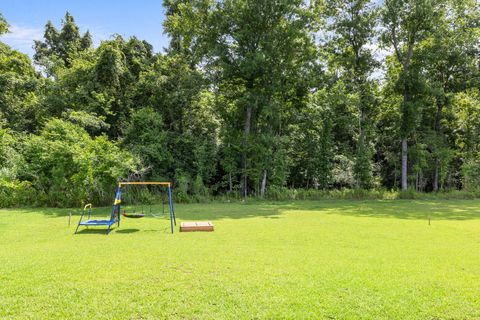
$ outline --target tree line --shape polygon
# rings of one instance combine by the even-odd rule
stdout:
[[[49,21],[46,25],[43,39],[35,42],[33,60],[0,41],[0,206],[24,204],[76,205],[85,201],[109,202],[115,182],[120,179],[168,180],[174,182],[177,199],[224,194],[240,197],[259,196],[294,189],[387,189],[424,192],[447,190],[478,190],[480,186],[480,4],[475,0],[334,0],[314,1],[292,0],[165,0],[164,31],[171,41],[163,53],[155,53],[151,44],[135,37],[126,39],[117,34],[93,47],[91,34],[80,30],[72,15],[67,12],[59,28]],[[0,15],[0,34],[8,32],[8,22]]]

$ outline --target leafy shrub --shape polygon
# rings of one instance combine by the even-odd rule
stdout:
[[[340,187],[353,187],[355,184],[354,166],[354,162],[346,156],[342,155],[335,155],[334,158],[334,166],[332,171],[333,179],[335,186]]]
[[[417,193],[414,188],[409,188],[405,191],[399,191],[398,194],[398,198],[401,199],[415,199],[417,195]]]
[[[20,181],[16,180],[10,181],[4,180],[0,180],[0,207],[22,206],[23,205],[36,204],[37,198],[35,190],[32,186],[30,182],[26,181]]]
[[[23,162],[23,158],[19,150],[20,141],[19,137],[15,136],[9,129],[4,129],[0,127],[0,180],[15,180],[17,176],[18,170],[18,166]]]
[[[480,156],[474,157],[473,156],[466,160],[462,167],[463,181],[463,185],[466,191],[471,191],[480,190]]]
[[[39,135],[32,135],[25,143],[25,165],[22,171],[25,179],[31,181],[36,191],[47,195],[42,204],[54,206],[74,206],[79,205],[86,201],[97,203],[110,203],[116,183],[120,177],[126,176],[129,171],[135,170],[136,162],[130,153],[121,150],[104,136],[93,138],[80,126],[58,119],[51,119]]]

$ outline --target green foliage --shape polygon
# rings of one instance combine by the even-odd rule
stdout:
[[[461,151],[467,153],[480,151],[480,92],[477,88],[466,92],[458,93],[453,100],[453,112],[456,116],[454,125],[457,129],[456,134],[456,142]]]
[[[377,105],[375,94],[377,82],[371,78],[379,63],[374,59],[372,48],[375,44],[376,31],[378,24],[378,8],[369,0],[361,0],[343,1],[331,0],[327,1],[328,29],[333,35],[327,46],[331,53],[328,58],[331,71],[331,77],[338,77],[340,81],[334,88],[339,91],[340,99],[335,99],[336,107],[333,113],[337,115],[341,113],[340,108],[350,107],[352,109],[345,113],[345,117],[351,117],[350,124],[354,131],[348,139],[355,145],[354,150],[347,144],[342,152],[354,158],[354,175],[356,187],[369,189],[372,185],[373,175],[373,144],[372,146],[374,122],[371,116],[375,113]]]
[[[453,109],[456,116],[456,120],[455,127],[457,128],[456,143],[464,158],[464,162],[461,169],[463,177],[462,181],[464,189],[471,190],[478,190],[480,187],[480,173],[479,169],[480,149],[480,96],[478,88],[467,92],[457,94],[453,102]]]
[[[29,181],[23,181],[19,180],[19,175],[23,172],[22,168],[25,164],[21,146],[22,144],[22,137],[8,129],[0,127],[0,203],[0,207],[20,206],[33,203],[36,194],[34,189]]]
[[[62,114],[63,118],[70,122],[74,123],[80,126],[92,134],[105,131],[109,128],[109,124],[105,122],[105,117],[96,115],[95,113],[90,113],[83,111],[68,110]]]
[[[9,25],[8,23],[2,14],[0,12],[0,35],[8,32]]]
[[[28,181],[12,180],[8,180],[0,179],[0,207],[10,207],[17,206],[17,207],[30,205],[33,204],[38,204],[36,201],[36,196],[37,194],[31,183]]]
[[[38,195],[36,203],[54,206],[77,206],[83,203],[91,202],[98,203],[107,203],[111,201],[113,190],[118,179],[124,177],[131,171],[136,170],[136,164],[132,156],[127,152],[121,150],[103,135],[92,139],[84,129],[74,124],[58,119],[51,119],[41,131],[39,135],[31,135],[25,142],[24,150],[25,164],[21,175],[26,181],[31,181]]]
[[[341,188],[351,188],[355,186],[354,169],[354,162],[346,156],[342,155],[336,155],[334,158],[334,166],[332,170],[332,179],[335,186]]]
[[[469,158],[466,159],[462,167],[463,181],[463,187],[468,191],[476,191],[480,190],[480,154],[470,154]]]
[[[164,123],[161,115],[157,113],[151,108],[144,108],[138,110],[132,114],[131,119],[124,129],[122,144],[140,159],[147,171],[146,176],[154,180],[159,177],[171,177],[173,172],[171,172],[174,160],[168,148],[168,133],[164,131]]]
[[[112,88],[116,89],[120,87],[122,75],[126,72],[126,61],[125,57],[123,53],[115,44],[116,43],[108,44],[104,43],[104,45],[100,47],[99,57],[95,67],[95,78],[98,83],[103,86]]]
[[[36,52],[34,56],[35,62],[44,67],[46,72],[51,76],[55,76],[60,68],[67,67],[67,68],[71,67],[75,55],[90,48],[92,44],[91,34],[87,31],[83,36],[80,35],[79,28],[74,20],[73,16],[68,12],[66,12],[64,20],[62,20],[62,26],[61,30],[57,30],[50,20],[46,25],[44,35],[45,41],[35,41],[34,47]]]
[[[356,187],[363,189],[370,189],[373,185],[373,169],[372,162],[373,154],[372,149],[367,143],[363,137],[361,136],[358,143],[355,161],[353,169],[356,183]]]
[[[149,65],[152,54],[150,45],[133,37],[127,41],[118,36],[114,40],[102,42],[99,48],[80,53],[72,60],[69,68],[58,69],[56,81],[49,88],[45,103],[52,114],[58,117],[62,116],[66,109],[77,112],[85,112],[97,116],[108,125],[101,125],[100,130],[89,131],[96,134],[101,133],[106,133],[111,137],[117,137],[121,135],[122,128],[128,122],[128,118],[135,108],[140,108],[134,96],[140,75]]]
[[[0,42],[0,121],[6,121],[5,125],[16,131],[34,131],[39,125],[45,115],[39,100],[43,84],[27,55],[21,53],[12,49],[6,45]]]
[[[20,138],[8,129],[2,128],[0,125],[0,162],[2,165],[0,169],[0,181],[7,180],[15,180],[19,171],[19,166],[22,166],[23,158],[19,146],[21,142]]]
[[[166,158],[156,164],[162,170],[161,175],[165,177],[173,178],[176,171],[180,171],[192,177],[201,176],[205,184],[210,181],[216,171],[216,155],[217,149],[216,132],[218,123],[212,109],[214,104],[213,95],[205,89],[205,83],[200,72],[192,68],[180,55],[172,53],[166,56],[158,56],[154,61],[152,67],[148,72],[142,73],[135,98],[140,104],[151,106],[152,117],[158,117],[162,119],[162,128],[157,130],[157,136],[161,129],[165,135],[165,145],[162,151]]]
[[[332,130],[331,119],[328,115],[324,121],[322,128],[319,144],[318,155],[317,154],[318,162],[316,165],[317,176],[319,188],[324,189],[328,189],[331,185],[333,178],[333,158],[332,160],[333,152],[333,145]]]
[[[418,51],[419,43],[429,38],[432,34],[435,25],[441,17],[442,10],[436,10],[438,0],[386,0],[382,10],[381,19],[385,27],[382,36],[383,43],[389,46],[393,51],[398,64],[396,70],[398,72],[395,91],[404,97],[400,105],[401,121],[400,126],[402,162],[401,179],[401,189],[406,192],[408,186],[408,140],[417,128],[421,111],[424,106],[423,95],[425,91],[425,80],[421,72],[424,61]]]
[[[197,4],[202,12],[209,11],[208,19],[202,20],[205,25],[199,28],[201,32],[198,36],[208,62],[207,67],[218,90],[219,102],[216,107],[221,120],[225,125],[225,136],[232,138],[223,147],[226,153],[241,160],[235,163],[229,161],[227,167],[229,179],[241,181],[243,194],[258,192],[263,173],[270,166],[269,159],[273,152],[285,152],[277,149],[283,145],[273,141],[281,141],[284,134],[281,124],[292,100],[306,96],[306,91],[301,91],[302,68],[312,61],[313,43],[307,32],[308,18],[302,8],[302,1],[272,3],[267,1],[225,1],[213,8],[206,7],[201,3]],[[272,170],[267,170],[268,177],[271,181],[281,176],[287,176],[280,162],[273,171],[281,174],[272,175]],[[237,167],[232,171],[232,165]]]
[[[191,178],[187,173],[181,172],[179,169],[175,174],[175,179],[177,182],[177,187],[174,191],[175,195],[175,199],[179,202],[188,202],[189,198],[188,194],[189,194],[191,186]]]

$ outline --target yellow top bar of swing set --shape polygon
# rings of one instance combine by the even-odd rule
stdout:
[[[171,182],[119,182],[119,184],[120,188],[123,185],[162,185],[170,187],[171,186]]]

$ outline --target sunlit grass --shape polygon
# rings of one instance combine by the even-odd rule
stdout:
[[[0,318],[27,319],[159,319],[250,319],[254,318],[327,319],[480,319],[480,201],[327,201],[317,202],[177,205],[176,210],[178,220],[212,220],[216,229],[213,233],[170,233],[168,219],[164,218],[122,219],[120,227],[113,230],[108,236],[98,232],[86,231],[73,235],[79,215],[74,216],[71,227],[67,226],[69,210],[51,209],[24,209],[0,210]],[[110,213],[106,207],[102,212],[105,217]]]

